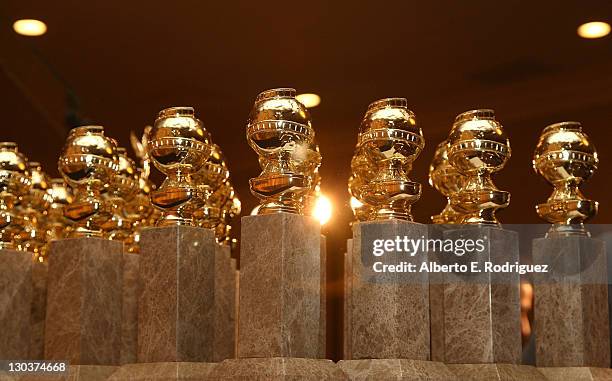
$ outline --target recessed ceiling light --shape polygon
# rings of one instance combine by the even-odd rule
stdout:
[[[611,29],[610,24],[605,22],[601,22],[597,21],[598,22],[590,22],[580,25],[577,30],[578,35],[583,38],[590,39],[594,39],[603,37],[609,34]]]
[[[305,94],[300,94],[296,96],[296,99],[308,108],[316,107],[320,104],[321,100],[320,96],[316,94],[310,93],[303,93]]]
[[[29,36],[38,36],[42,35],[47,32],[47,27],[45,23],[41,21],[33,19],[22,19],[14,22],[13,27],[14,31],[20,35]]]

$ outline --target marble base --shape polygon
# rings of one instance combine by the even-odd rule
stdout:
[[[119,368],[115,366],[85,365],[71,365],[67,375],[52,375],[46,376],[37,374],[25,375],[14,378],[15,381],[107,381],[112,374]]]
[[[610,367],[610,332],[608,311],[607,274],[606,254],[604,242],[597,239],[585,237],[550,237],[533,240],[533,259],[535,264],[548,264],[550,273],[535,275],[534,293],[535,297],[534,316],[534,328],[536,348],[536,365],[542,367],[592,366],[606,368]]]
[[[34,262],[32,265],[32,284],[33,294],[31,312],[31,330],[29,355],[28,359],[39,360],[44,359],[44,337],[46,310],[47,290],[48,262]]]
[[[52,360],[63,360],[75,365],[116,365],[120,364],[121,336],[123,262],[122,243],[99,238],[75,238],[52,241],[48,258],[47,308],[45,334],[45,358]]]
[[[30,324],[33,295],[32,270],[32,254],[30,253],[7,249],[1,249],[0,254],[0,353],[0,359],[28,359],[30,343]]]
[[[386,264],[397,264],[403,262],[411,262],[419,265],[423,260],[424,253],[417,253],[411,256],[403,252],[386,253],[382,256],[376,258],[372,253],[373,240],[390,239],[395,240],[396,236],[412,239],[427,238],[428,230],[426,225],[396,220],[361,222],[353,224],[353,250],[350,292],[350,338],[349,345],[352,359],[393,358],[402,358],[422,360],[428,360],[430,356],[429,311],[429,284],[427,272],[403,273],[375,273],[372,268],[374,262],[380,261]]]
[[[537,369],[545,376],[548,381],[564,381],[568,380],[577,381],[612,381],[612,369],[606,368],[584,367],[542,367]]]
[[[320,307],[319,330],[319,352],[317,357],[322,359],[326,358],[326,325],[327,316],[326,318],[327,306],[327,274],[326,270],[327,262],[326,237],[321,234],[320,247],[320,254],[321,264],[320,262],[321,275],[320,279],[321,283],[320,290]]]
[[[549,381],[538,369],[532,366],[525,365],[505,364],[447,364],[448,369],[455,374],[457,380],[466,381],[488,381],[492,380],[505,381]],[[566,378],[563,380],[575,380],[572,378]]]
[[[159,363],[127,364],[120,367],[107,381],[198,381],[211,380],[210,375],[212,371],[217,364],[211,363],[185,362],[163,362]]]
[[[351,333],[350,328],[352,325],[350,314],[351,310],[351,291],[350,287],[352,283],[352,260],[353,256],[352,249],[352,239],[347,239],[347,251],[344,255],[344,287],[343,310],[343,358],[348,360],[352,358],[350,347],[350,343]]]
[[[243,217],[241,230],[240,311],[238,349],[238,357],[294,357],[315,358],[319,355],[321,270],[320,247],[320,224],[314,218],[288,213],[278,213]]]
[[[239,359],[225,360],[213,369],[208,380],[229,380],[241,381],[245,380],[254,381],[279,381],[283,380],[300,381],[314,381],[325,380],[334,381],[347,380],[346,376],[340,368],[330,360],[318,359],[290,358],[247,358]]]
[[[138,339],[138,301],[140,289],[139,272],[139,263],[140,258],[139,254],[123,253],[123,294],[121,348],[121,364],[135,363],[137,359]]]
[[[397,359],[366,359],[362,360],[344,360],[339,362],[338,365],[348,377],[349,380],[390,380],[423,381],[461,381],[443,363],[430,361]]]
[[[443,323],[444,342],[437,340],[432,358],[450,364],[505,363],[520,364],[522,354],[520,326],[520,279],[518,273],[488,273],[483,271],[479,273],[443,273],[443,306],[437,308],[443,315],[443,321],[438,317],[431,320]],[[519,261],[518,236],[515,232],[487,226],[457,226],[457,228],[443,230],[442,235],[444,239],[470,239],[474,240],[483,239],[484,250],[480,252],[467,253],[462,256],[457,256],[451,253],[443,253],[441,259],[445,264],[478,262],[482,269],[486,261],[498,264],[509,262],[514,263]]]
[[[231,258],[230,247],[225,245],[217,245],[214,252],[215,258],[215,268],[214,303],[215,309],[213,321],[214,327],[214,331],[213,354],[212,361],[216,362],[235,357],[235,295],[235,269],[232,264]]]
[[[143,228],[140,243],[140,267],[141,291],[139,302],[138,323],[138,362],[210,362],[213,357],[213,346],[214,289],[215,249],[217,245],[212,231],[204,228],[181,226]]]

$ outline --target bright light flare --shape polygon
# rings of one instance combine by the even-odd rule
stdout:
[[[321,193],[317,197],[315,204],[313,208],[313,216],[319,221],[321,225],[325,225],[331,218],[332,210],[332,204],[329,198]]]
[[[597,21],[595,22],[591,22],[585,23],[579,26],[577,30],[578,35],[583,38],[588,39],[595,39],[599,38],[604,37],[610,33],[611,27],[609,23]]]
[[[40,36],[46,33],[47,27],[45,23],[39,20],[31,19],[22,19],[14,22],[13,27],[14,31],[20,35],[29,36]]]
[[[296,96],[296,99],[306,107],[308,108],[312,108],[317,106],[320,104],[321,100],[320,96],[316,94],[312,93],[303,93],[305,94],[300,94]]]

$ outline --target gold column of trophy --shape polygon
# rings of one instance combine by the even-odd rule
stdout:
[[[52,201],[50,196],[47,192],[50,186],[50,180],[38,162],[29,162],[28,166],[31,177],[31,186],[28,192],[22,196],[18,210],[24,221],[24,228],[19,237],[19,243],[20,249],[27,251],[32,252],[36,261],[44,262],[44,256],[43,249],[47,241],[46,230],[46,222],[47,212]]]
[[[458,172],[448,161],[448,145],[447,141],[442,141],[437,147],[431,164],[429,168],[429,179],[430,185],[440,192],[447,199],[447,203],[441,213],[431,217],[432,222],[436,224],[455,224],[461,221],[462,215],[453,208],[451,204],[451,197],[458,193],[464,185],[465,181],[465,177]]]
[[[464,186],[457,192],[450,195],[452,208],[463,215],[457,222],[463,224],[481,224],[500,225],[495,215],[497,210],[508,206],[510,201],[510,192],[499,190],[494,184],[491,178],[492,174],[502,169],[510,157],[511,153],[509,141],[500,123],[495,120],[494,110],[485,109],[466,111],[457,116],[454,123],[448,139],[448,159],[451,165],[462,175],[466,177]]]
[[[200,120],[195,117],[193,107],[172,107],[160,111],[153,127],[149,133],[147,147],[148,155],[157,169],[167,176],[160,188],[151,193],[151,203],[161,210],[162,214],[156,225],[161,226],[178,225],[197,226],[193,215],[196,211],[205,205],[208,194],[196,185],[193,179],[193,175],[199,172],[207,161],[211,153],[211,141],[210,136]]]
[[[71,190],[62,178],[55,178],[50,180],[50,185],[47,191],[51,202],[48,211],[46,222],[46,244],[43,251],[46,252],[51,241],[62,239],[68,237],[71,230],[71,223],[64,215],[64,208],[73,201],[73,195]]]
[[[534,153],[533,166],[535,171],[545,178],[554,188],[553,192],[546,203],[537,205],[536,209],[539,216],[552,224],[548,234],[559,235],[575,235],[590,236],[584,226],[584,222],[596,215],[598,208],[597,201],[586,199],[579,188],[582,183],[590,178],[596,169],[599,161],[595,147],[592,142],[582,130],[581,124],[577,122],[563,122],[550,125],[543,130]]]
[[[27,194],[31,182],[27,159],[22,153],[18,152],[17,144],[12,142],[0,142],[0,249],[16,249],[15,241],[23,229],[23,218],[15,212],[15,208],[18,203],[20,197]]]
[[[107,239],[125,242],[129,240],[132,234],[132,221],[127,214],[127,205],[134,197],[139,190],[138,183],[139,180],[136,166],[133,160],[127,156],[126,148],[121,147],[117,147],[115,151],[117,160],[117,171],[108,184],[106,191],[104,196],[111,208],[111,218],[106,221],[102,226]]]
[[[361,186],[360,195],[366,203],[372,205],[374,214],[373,219],[381,220],[388,219],[399,219],[412,221],[411,205],[420,198],[421,190],[420,184],[412,181],[407,177],[413,162],[418,156],[424,147],[425,143],[422,131],[417,125],[414,113],[407,108],[407,100],[403,98],[386,98],[370,104],[361,124],[358,140],[358,149],[362,149],[366,159],[375,167],[375,175]]]
[[[110,205],[102,198],[101,193],[106,185],[111,181],[117,170],[116,145],[114,140],[105,136],[103,126],[82,126],[71,130],[59,158],[58,169],[67,183],[74,191],[75,197],[72,203],[65,206],[64,211],[65,216],[76,224],[70,234],[71,237],[103,237],[102,225],[110,219],[112,214]]]
[[[364,184],[370,181],[374,176],[374,170],[364,154],[363,149],[357,148],[353,156],[351,162],[351,175],[348,181],[348,190],[351,197],[350,204],[354,217],[356,221],[366,221],[373,220],[375,216],[373,207],[365,202],[364,198],[360,191],[364,189]]]
[[[194,181],[202,192],[210,195],[207,199],[205,205],[201,208],[195,211],[194,215],[198,226],[210,229],[214,229],[220,222],[222,218],[222,209],[225,199],[227,191],[225,188],[228,186],[229,172],[223,153],[218,145],[212,143],[211,148],[211,153],[209,158],[200,171],[193,176]]]
[[[307,108],[296,99],[296,90],[288,88],[266,90],[258,95],[249,117],[246,136],[249,144],[259,157],[259,161],[262,171],[258,177],[250,179],[249,183],[252,193],[261,200],[257,214],[266,214],[283,212],[299,214],[304,214],[304,197],[309,191],[311,187],[311,179],[308,174],[300,173],[298,166],[307,159],[308,148],[314,143],[315,134],[311,124],[311,119]]]

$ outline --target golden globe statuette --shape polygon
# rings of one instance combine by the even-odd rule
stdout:
[[[143,227],[153,226],[155,220],[151,218],[155,210],[150,201],[150,193],[155,189],[155,185],[145,176],[146,171],[141,168],[137,168],[138,187],[138,191],[129,203],[127,203],[125,208],[127,216],[132,223],[132,227],[130,235],[126,241],[126,248],[129,253],[138,253],[139,249],[140,235]]]
[[[162,210],[162,215],[155,225],[160,226],[182,225],[195,226],[194,212],[205,204],[205,196],[193,180],[193,175],[200,171],[208,159],[211,153],[211,145],[210,136],[200,120],[196,118],[192,107],[172,107],[160,111],[154,125],[148,134],[147,145],[148,155],[157,169],[167,176],[160,188],[151,193],[151,204]]]
[[[32,252],[36,261],[44,262],[44,256],[43,249],[45,246],[47,237],[46,232],[45,220],[52,201],[51,197],[47,192],[50,186],[50,180],[38,162],[29,162],[28,166],[31,177],[31,185],[29,190],[22,198],[18,209],[24,220],[24,231],[20,234],[19,245],[22,250]]]
[[[304,149],[314,142],[314,131],[311,125],[310,115],[306,107],[295,98],[296,90],[288,88],[280,88],[264,91],[258,95],[249,117],[246,134],[249,144],[260,158],[259,162],[263,171],[259,176],[249,180],[251,192],[261,200],[258,214],[267,214],[284,212],[298,214],[304,214],[304,197],[311,187],[311,178],[306,174],[300,173],[296,166],[301,158],[296,156],[296,152]]]
[[[318,144],[312,143],[306,146],[298,146],[294,154],[294,157],[296,161],[296,169],[310,178],[310,186],[303,198],[304,212],[308,215],[313,215],[316,202],[321,193],[321,178],[319,170],[322,160]]]
[[[352,173],[348,181],[348,191],[351,196],[350,203],[351,208],[356,221],[366,221],[373,220],[375,216],[373,207],[366,202],[361,192],[364,188],[364,184],[371,180],[374,176],[374,172],[373,167],[364,154],[362,149],[357,148],[351,160],[351,169]]]
[[[64,215],[64,207],[73,202],[73,195],[71,189],[62,178],[52,178],[49,187],[47,190],[50,200],[50,204],[46,221],[46,243],[45,251],[47,250],[51,241],[66,238],[69,234],[71,227],[70,221]]]
[[[58,168],[64,179],[74,191],[75,197],[72,203],[65,206],[64,213],[67,218],[75,222],[70,237],[103,237],[102,225],[112,216],[110,205],[102,198],[101,193],[106,185],[111,181],[117,170],[117,162],[115,154],[116,144],[114,140],[105,136],[103,126],[84,126],[71,129],[59,159]]]
[[[508,206],[510,201],[510,192],[498,190],[490,176],[504,167],[511,155],[510,144],[501,124],[497,121],[493,110],[485,109],[466,111],[457,116],[448,139],[448,159],[451,165],[462,175],[466,177],[463,188],[450,196],[452,208],[464,215],[457,222],[463,224],[471,224],[500,225],[495,215],[497,210]]]
[[[374,102],[370,104],[361,124],[358,139],[358,148],[363,149],[363,153],[367,159],[375,167],[375,174],[373,178],[363,184],[359,192],[364,201],[373,206],[374,220],[397,219],[412,221],[411,205],[420,198],[421,190],[420,184],[410,180],[408,175],[413,163],[424,147],[425,143],[421,128],[417,126],[415,114],[407,108],[407,100],[403,98],[386,98]]]
[[[127,213],[126,206],[133,198],[139,190],[138,183],[139,180],[136,166],[133,160],[127,156],[126,148],[120,147],[116,147],[117,169],[116,173],[112,178],[104,194],[106,201],[110,204],[112,217],[102,225],[104,231],[107,238],[111,240],[123,241],[127,241],[131,234],[132,222]]]
[[[224,196],[227,191],[229,173],[224,156],[219,146],[214,143],[211,147],[211,153],[209,158],[200,171],[193,176],[194,181],[201,193],[205,195],[206,202],[204,206],[193,213],[198,226],[210,229],[214,229],[220,221],[222,217],[222,212],[221,208],[224,202]]]
[[[18,152],[17,144],[12,142],[0,142],[0,249],[16,249],[15,240],[23,229],[23,218],[15,213],[15,207],[19,202],[20,197],[27,194],[31,182],[27,159],[22,153]]]
[[[456,169],[449,164],[447,151],[448,147],[447,141],[442,141],[437,147],[431,164],[429,168],[429,179],[430,185],[440,192],[447,199],[447,203],[441,213],[431,217],[433,223],[438,224],[454,224],[461,220],[461,214],[454,209],[451,204],[451,196],[459,192],[462,188],[465,181],[465,177],[458,173]]]
[[[546,179],[554,188],[553,192],[546,202],[536,206],[538,215],[553,225],[547,235],[565,235],[590,236],[584,226],[584,222],[596,215],[598,208],[598,202],[585,198],[579,188],[581,184],[589,179],[597,168],[599,162],[596,149],[589,137],[583,132],[581,124],[577,122],[561,122],[549,126],[544,129],[538,142],[534,155],[533,164],[534,170]]]

